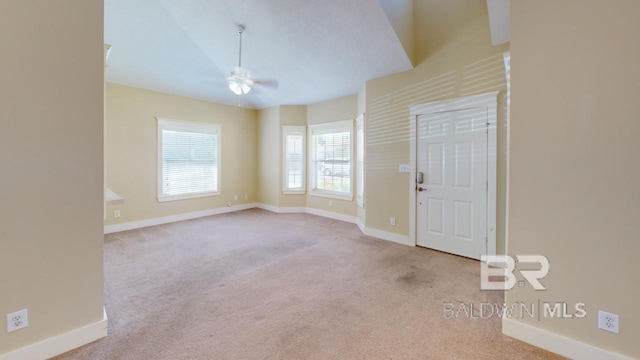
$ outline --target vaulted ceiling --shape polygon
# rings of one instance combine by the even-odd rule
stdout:
[[[436,1],[432,0],[320,0],[313,1],[271,0],[105,0],[105,43],[112,45],[106,76],[106,81],[221,103],[259,109],[279,105],[305,105],[357,93],[365,81],[412,69],[414,1]],[[238,63],[238,24],[244,24],[242,65],[252,71],[251,77],[260,80],[278,80],[278,89],[259,87],[241,98],[228,89],[225,79]],[[488,4],[505,2],[509,0],[488,0]]]

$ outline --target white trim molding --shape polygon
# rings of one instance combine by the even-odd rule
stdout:
[[[283,194],[287,195],[292,194],[305,194],[306,192],[306,160],[306,126],[282,126],[282,176]],[[296,162],[298,162],[301,170],[300,177],[300,187],[290,187],[289,180],[289,161]],[[297,161],[294,159],[289,159],[290,152],[288,139],[290,136],[295,137],[300,137],[300,159]],[[290,156],[295,157],[296,152],[292,152]]]
[[[338,213],[313,208],[305,207],[280,207],[272,205],[260,203],[255,205],[258,208],[272,212],[281,214],[294,213],[306,213],[319,216],[324,217],[355,224],[357,221],[356,217]]]
[[[365,235],[376,238],[396,243],[408,246],[415,246],[415,243],[411,242],[408,236],[394,233],[387,232],[382,230],[375,229],[366,227],[366,226],[362,227],[358,224],[361,230]]]
[[[306,213],[306,207],[280,207],[272,205],[260,203],[259,203],[254,207],[261,209],[276,213]]]
[[[253,202],[248,204],[242,204],[221,208],[201,211],[179,214],[164,217],[148,219],[118,224],[108,225],[104,226],[104,234],[112,233],[130,230],[147,227],[165,224],[175,222],[215,215],[250,209],[257,207]]]
[[[365,114],[363,113],[356,118],[356,130],[355,134],[356,150],[356,156],[354,162],[356,166],[355,174],[356,182],[356,198],[358,206],[364,210],[365,181],[366,167],[366,156],[365,151],[366,147],[365,120]]]
[[[355,216],[351,216],[328,211],[314,208],[304,207],[281,207],[265,204],[257,204],[257,207],[261,209],[277,213],[306,213],[346,222],[356,224],[363,234],[372,237],[409,246],[415,246],[415,244],[410,242],[408,236],[371,228],[367,228],[362,221]]]
[[[416,199],[417,147],[417,117],[421,115],[439,113],[460,110],[480,108],[486,108],[488,129],[488,177],[487,212],[487,234],[488,240],[487,255],[496,255],[496,214],[497,180],[497,99],[499,92],[492,92],[414,105],[410,106],[410,174],[408,188],[410,202],[409,227],[409,242],[413,245],[417,244],[417,217]]]
[[[106,337],[108,332],[108,321],[106,311],[103,309],[103,319],[96,322],[41,341],[13,351],[0,355],[0,360],[37,360],[48,359],[100,339]]]
[[[222,171],[221,142],[221,134],[222,126],[218,124],[178,120],[156,117],[157,123],[157,151],[156,155],[157,159],[157,198],[158,202],[163,202],[190,199],[203,197],[216,196],[221,195],[221,175]],[[215,189],[204,190],[195,188],[191,189],[187,192],[176,194],[164,193],[164,162],[163,158],[164,150],[164,131],[187,133],[205,134],[211,136],[215,139],[212,147],[215,147],[215,158],[213,162],[217,179],[216,178]]]
[[[274,205],[259,203],[251,203],[216,209],[188,213],[119,224],[109,225],[105,226],[104,233],[106,234],[165,224],[180,221],[187,220],[214,215],[257,208],[276,213],[286,214],[287,213],[305,213],[315,215],[349,223],[356,224],[362,233],[368,236],[409,246],[415,246],[415,243],[411,242],[408,236],[371,228],[367,228],[357,217],[319,209],[306,207],[279,207]]]
[[[502,318],[502,330],[503,334],[566,357],[574,359],[599,359],[622,360],[631,360],[632,358],[573,339],[512,319],[506,318]]]
[[[365,229],[366,227],[363,222],[362,219],[358,218],[356,220],[356,224],[360,230],[363,234],[365,233]]]
[[[504,205],[505,203],[504,248],[504,253],[509,255],[509,214],[510,204],[509,200],[510,196],[510,169],[511,160],[510,150],[511,138],[510,134],[511,130],[510,103],[511,96],[510,68],[510,52],[508,51],[503,54],[503,58],[505,66],[505,74],[507,86],[506,101],[506,117],[504,121],[506,128],[506,166],[505,199]]]
[[[320,124],[309,125],[307,128],[308,132],[307,137],[307,158],[307,178],[308,184],[307,188],[310,195],[349,201],[353,201],[354,191],[354,186],[353,179],[355,178],[354,173],[355,168],[353,155],[354,153],[354,119],[346,120]],[[349,132],[349,172],[350,180],[348,193],[339,191],[320,189],[318,188],[316,172],[319,170],[316,165],[317,149],[315,140],[317,136],[341,133],[344,132]],[[346,161],[346,159],[343,158],[334,160],[341,161]],[[334,161],[331,159],[325,159],[322,161]]]
[[[334,212],[313,208],[307,207],[305,212],[309,214],[320,216],[350,223],[355,224],[358,222],[355,216],[346,215]]]

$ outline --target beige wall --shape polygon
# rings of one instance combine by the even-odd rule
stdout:
[[[433,55],[445,53],[454,54],[468,46],[474,48],[478,47],[478,40],[485,41],[484,37],[489,36],[488,12],[486,6],[486,0],[416,0],[414,4],[414,63],[419,66],[426,61],[433,62]],[[447,60],[439,56],[440,61]]]
[[[548,291],[533,292],[525,288],[508,291],[508,301],[585,302],[588,318],[526,321],[529,325],[636,358],[640,358],[640,313],[637,308],[640,291],[637,280],[637,258],[640,253],[638,237],[640,166],[640,124],[636,102],[640,89],[640,49],[638,45],[640,2],[634,0],[606,1],[519,1],[511,3],[512,59],[511,160],[509,253],[518,254],[544,254],[550,259],[551,271],[544,281]],[[620,334],[616,335],[597,329],[597,310],[603,310],[620,315]]]
[[[640,168],[637,161],[640,122],[635,121],[635,97],[638,92],[640,53],[637,46],[639,2],[629,0],[536,2],[518,0],[512,3],[512,74],[511,187],[509,253],[543,253],[551,259],[552,271],[544,281],[549,290],[541,293],[519,288],[508,292],[508,301],[586,302],[587,319],[527,321],[530,325],[633,357],[640,357],[636,334],[640,332],[640,316],[634,306],[640,292],[633,280],[635,255],[640,254],[637,232]],[[306,206],[353,216],[357,213],[354,203],[315,197],[284,197],[281,193],[281,125],[298,124],[304,112],[305,122],[312,124],[356,118],[366,98],[367,126],[367,227],[408,235],[407,174],[397,173],[398,164],[409,162],[408,105],[442,99],[505,89],[501,55],[508,47],[490,47],[485,0],[415,1],[415,70],[368,82],[361,94],[303,107],[280,107],[257,112],[118,85],[108,84],[109,187],[127,200],[124,204],[109,206],[107,224],[139,220],[258,201],[281,206]],[[0,25],[2,80],[0,115],[6,131],[0,132],[0,162],[13,170],[0,177],[2,196],[0,270],[0,315],[28,307],[30,314],[30,327],[13,333],[0,332],[0,354],[90,324],[102,319],[102,131],[102,47],[103,2],[74,0],[52,3],[39,1],[2,0],[0,12],[6,15]],[[156,153],[155,117],[222,123],[222,196],[162,203],[156,201]],[[504,218],[505,118],[500,111],[498,141],[498,220]],[[621,333],[616,335],[597,330],[597,309],[620,314]],[[498,225],[498,239],[504,238],[504,223]],[[397,219],[396,228],[388,226],[389,216]],[[114,209],[120,209],[123,217],[113,220]]]
[[[405,52],[412,63],[413,63],[414,44],[414,24],[413,22],[414,0],[378,0],[384,11],[390,24],[393,28]]]
[[[307,106],[307,122],[309,125],[326,123],[350,119],[355,120],[358,113],[358,95],[352,95]],[[307,207],[327,211],[333,212],[349,216],[357,216],[357,205],[355,195],[355,183],[356,179],[354,174],[353,178],[350,180],[354,182],[354,196],[352,201],[348,201],[328,198],[319,196],[307,195]],[[354,123],[354,135],[355,133],[355,121]]]
[[[357,116],[358,104],[358,97],[356,93],[355,95],[348,96],[313,104],[307,106],[307,121],[308,125],[319,124],[337,121],[353,119]]]
[[[107,168],[108,174],[108,187],[125,199],[125,204],[108,205],[107,224],[115,224],[226,207],[228,203],[234,205],[257,202],[258,196],[257,154],[258,144],[256,111],[140,89],[116,84],[107,84],[107,144],[109,151]],[[157,198],[157,126],[156,117],[221,124],[221,179],[221,194],[217,196],[158,203]],[[115,209],[121,210],[121,217],[117,219],[113,217]],[[234,201],[233,196],[238,195],[238,200]]]
[[[508,46],[492,47],[490,38],[486,0],[457,0],[453,1],[415,2],[416,58],[422,61],[415,69],[368,82],[366,86],[366,190],[365,199],[367,227],[409,236],[409,173],[399,173],[399,164],[409,164],[410,121],[409,105],[495,91],[499,91],[498,136],[497,253],[504,253],[504,217],[506,205],[506,81],[502,54],[508,50]],[[396,227],[390,226],[390,217],[396,218]]]
[[[259,203],[277,207],[306,207],[306,196],[295,194],[283,194],[283,155],[282,132],[283,126],[306,126],[306,106],[277,106],[259,111],[259,176],[260,180],[258,185],[260,189]]]
[[[290,105],[277,106],[259,111],[259,175],[260,179],[259,184],[260,191],[259,202],[263,204],[283,208],[299,208],[310,207],[351,216],[355,215],[355,209],[352,202],[311,196],[307,194],[283,194],[283,173],[282,132],[283,126],[305,126],[309,124],[316,124],[355,118],[353,114],[357,103],[357,96],[348,96],[308,106]],[[332,205],[328,206],[331,200]]]
[[[0,354],[100,321],[103,317],[103,95],[103,2],[78,0],[56,2],[29,0],[2,0],[0,4],[0,41],[2,48],[0,59],[0,118],[3,128],[0,132],[0,162],[5,169],[0,177],[0,314],[2,327],[0,331]],[[7,334],[4,315],[25,308],[29,310],[29,327]]]
[[[259,118],[259,163],[258,172],[259,180],[257,186],[259,190],[259,197],[258,202],[266,205],[279,206],[279,194],[281,190],[280,181],[280,149],[281,145],[280,140],[280,107],[276,106],[268,109],[260,110],[258,118]]]

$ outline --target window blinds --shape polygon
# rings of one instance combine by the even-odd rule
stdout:
[[[181,198],[212,195],[220,191],[219,182],[220,175],[219,158],[219,129],[209,124],[200,125],[192,123],[186,124],[164,121],[159,121],[159,184],[158,195],[159,199]]]
[[[352,144],[353,120],[324,124],[310,127],[311,131],[311,144],[310,165],[309,169],[312,183],[312,190],[317,193],[323,194],[340,196],[352,198]]]

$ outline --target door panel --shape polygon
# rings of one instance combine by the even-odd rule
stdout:
[[[428,228],[428,232],[432,234],[443,235],[444,231],[444,224],[443,207],[443,203],[442,199],[432,198],[427,199],[428,205],[428,222],[427,220]]]
[[[431,186],[442,186],[444,183],[444,143],[433,143],[428,145],[428,160],[429,158],[428,168],[427,172],[424,173],[428,175],[428,179],[426,179]]]
[[[453,218],[454,224],[454,231],[453,235],[458,239],[462,239],[472,241],[473,225],[473,203],[466,201],[454,201],[454,214]]]
[[[472,162],[473,142],[466,142],[456,142],[454,145],[454,156],[455,160],[454,169],[454,176],[455,180],[454,185],[457,188],[473,189],[473,160]]]
[[[427,190],[417,192],[416,212],[417,238],[418,245],[477,259],[487,252],[487,123],[486,108],[477,108],[422,115],[417,116],[417,171],[424,172],[424,183],[420,186]]]

